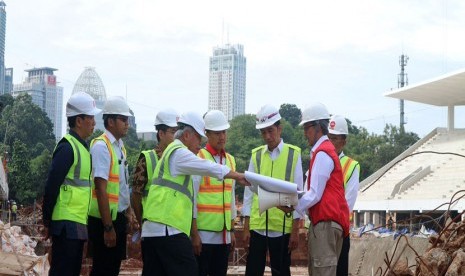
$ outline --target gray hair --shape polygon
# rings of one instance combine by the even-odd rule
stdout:
[[[191,132],[195,132],[195,131],[192,127],[188,125],[184,125],[184,126],[180,128],[175,132],[174,137],[176,139],[180,139],[185,132],[187,131]]]
[[[327,135],[329,131],[328,132],[329,120],[327,119],[322,119],[324,120],[319,120],[316,122],[320,127],[322,131],[323,135]]]

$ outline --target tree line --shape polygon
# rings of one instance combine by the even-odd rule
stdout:
[[[56,142],[53,133],[53,126],[46,113],[33,103],[30,95],[24,94],[14,98],[10,94],[0,95],[0,154],[8,161],[7,165],[10,199],[14,199],[23,204],[30,204],[34,200],[42,197],[49,167]],[[348,141],[344,150],[345,154],[359,161],[361,168],[361,180],[367,177],[419,140],[418,135],[412,132],[406,132],[393,125],[386,125],[383,134],[369,133],[366,128],[353,125],[348,119],[349,131]],[[255,127],[255,115],[245,114],[231,120],[226,147],[227,151],[235,157],[238,171],[247,170],[250,159],[252,149],[264,144],[259,131]],[[309,164],[309,146],[304,138],[302,128],[297,125],[300,121],[301,111],[296,105],[287,103],[280,106],[280,113],[282,117],[282,137],[285,142],[299,146],[302,150],[303,171],[307,171]],[[135,129],[130,128],[127,136],[123,138],[127,151],[130,176],[131,181],[135,165],[141,151],[155,147],[155,142],[138,140]],[[236,187],[236,194],[242,199],[243,187]],[[88,140],[92,139],[100,135],[103,131],[97,130]]]

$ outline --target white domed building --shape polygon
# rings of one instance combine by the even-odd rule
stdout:
[[[105,102],[107,98],[106,95],[105,88],[101,79],[93,67],[86,67],[77,80],[73,89],[73,94],[79,92],[83,92],[87,93],[95,99],[97,108],[103,109]],[[95,116],[96,125],[94,129],[99,129],[103,131],[105,130],[103,121],[101,113]]]

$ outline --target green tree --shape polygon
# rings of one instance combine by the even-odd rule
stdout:
[[[53,126],[50,120],[47,116],[45,112],[40,109],[40,107],[33,103],[30,95],[26,94],[22,94],[15,98],[13,104],[6,105],[3,110],[0,125],[2,128],[1,134],[3,138],[3,143],[12,148],[14,141],[18,140],[25,144],[27,148],[32,149],[39,143],[50,151],[52,151],[55,145],[55,138],[53,132]],[[40,154],[42,150],[37,153]]]
[[[38,192],[37,198],[41,198],[43,195],[46,181],[47,181],[49,167],[52,160],[52,156],[50,152],[45,148],[42,153],[38,156],[32,159],[30,163],[30,169],[32,176],[32,187],[36,187]]]
[[[12,157],[9,166],[9,178],[10,197],[17,200],[22,203],[30,203],[37,197],[38,191],[38,187],[33,187],[32,180],[32,174],[30,168],[30,159],[31,157],[26,145],[19,140],[15,140],[12,147],[13,151]]]
[[[301,110],[294,104],[287,104],[287,103],[281,105],[279,111],[281,116],[287,121],[294,127],[296,127],[299,123],[301,119]]]

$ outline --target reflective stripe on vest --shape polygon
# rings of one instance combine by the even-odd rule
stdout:
[[[187,148],[178,140],[174,141],[165,150],[161,158],[157,163],[152,179],[152,185],[150,185],[148,196],[144,207],[143,218],[150,221],[164,224],[173,227],[190,236],[190,230],[192,221],[193,193],[192,183],[190,175],[180,175],[176,177],[172,176],[169,167],[169,158],[174,151],[181,148]]]
[[[110,154],[110,160],[109,177],[107,183],[106,191],[109,203],[110,213],[113,221],[116,220],[117,213],[118,209],[119,193],[119,164],[117,155],[109,140],[108,136],[104,132],[102,135],[92,140],[91,145],[92,147],[98,140],[103,141],[106,145]],[[89,215],[95,217],[101,218],[99,209],[98,204],[94,181],[92,181],[92,197]],[[123,145],[122,150],[123,153],[126,157],[126,151]]]
[[[262,146],[257,148],[252,151],[252,159],[255,172],[256,172],[262,175],[269,176],[291,182],[294,182],[294,172],[297,165],[298,156],[300,155],[300,148],[288,144],[284,144],[282,150],[277,158],[273,161],[267,151],[267,145]],[[285,219],[285,233],[290,233],[292,229],[292,217],[289,218],[284,218],[284,212],[275,207],[274,207],[267,210],[268,214],[268,228],[270,231],[281,232],[283,231],[283,223]],[[266,214],[259,216],[258,203],[258,195],[254,193],[250,221],[250,229],[255,230],[266,230]]]
[[[143,205],[145,201],[148,194],[148,193],[152,179],[153,174],[158,160],[155,150],[148,150],[146,151],[142,151],[143,156],[144,155],[146,162],[147,181],[145,184],[142,197],[142,205]]]
[[[72,147],[74,161],[67,174],[60,188],[56,203],[53,210],[52,217],[52,221],[63,220],[67,220],[83,224],[87,224],[87,220],[90,202],[91,180],[91,157],[87,148],[73,136],[68,134],[62,139],[66,139]]]
[[[234,181],[231,179],[225,179],[222,181],[208,176],[204,176],[200,184],[197,199],[197,226],[199,230],[212,231],[218,232],[225,229],[230,230],[231,228],[231,206],[233,185]],[[198,154],[199,157],[214,162],[216,162],[215,158],[205,149],[201,149]],[[235,162],[234,157],[226,153],[226,165],[233,171],[235,171]]]
[[[341,168],[342,166],[342,171],[344,179],[344,189],[346,189],[347,185],[347,184],[356,168],[359,163],[356,161],[346,156],[344,156],[340,158]]]

